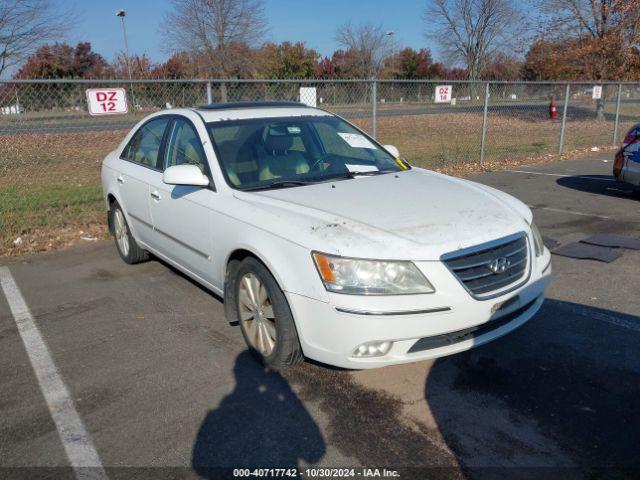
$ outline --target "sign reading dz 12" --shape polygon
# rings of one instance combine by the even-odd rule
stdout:
[[[447,103],[451,102],[452,96],[452,85],[438,85],[435,89],[435,103]]]
[[[128,112],[126,93],[124,88],[112,88],[108,89],[87,89],[86,94],[88,105],[90,115],[102,115],[125,114]]]

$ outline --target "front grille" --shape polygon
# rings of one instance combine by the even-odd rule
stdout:
[[[494,241],[492,246],[480,246],[467,250],[463,253],[454,253],[443,256],[443,260],[446,265],[471,294],[478,298],[490,298],[495,293],[510,285],[516,288],[526,281],[524,277],[528,274],[529,260],[528,243],[525,235],[521,234],[516,237],[508,237],[496,245]],[[501,268],[494,269],[490,267],[498,261]]]

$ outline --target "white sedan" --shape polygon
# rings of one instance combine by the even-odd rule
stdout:
[[[413,167],[400,158],[394,146],[380,144],[348,122],[326,111],[290,102],[263,102],[214,105],[158,112],[143,119],[103,161],[102,183],[109,212],[109,225],[122,260],[132,264],[146,260],[151,252],[223,298],[227,320],[238,324],[251,351],[273,370],[294,365],[305,357],[336,366],[360,369],[415,361],[452,354],[488,342],[521,326],[540,309],[551,274],[551,259],[532,220],[532,212],[520,201],[491,187]]]

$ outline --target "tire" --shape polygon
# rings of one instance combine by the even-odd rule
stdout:
[[[293,317],[285,296],[273,276],[265,266],[255,258],[247,257],[240,263],[234,279],[233,290],[234,294],[232,298],[236,311],[236,316],[244,338],[251,352],[259,361],[270,369],[276,371],[295,366],[303,361],[303,357]]]
[[[148,252],[140,247],[132,235],[122,209],[118,203],[114,201],[109,211],[109,225],[111,233],[113,234],[118,252],[123,261],[129,264],[134,264],[143,262],[148,260],[149,256]]]

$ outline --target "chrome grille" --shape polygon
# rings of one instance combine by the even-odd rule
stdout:
[[[529,257],[527,237],[523,234],[513,237],[508,237],[496,245],[494,241],[492,246],[480,246],[464,251],[464,253],[456,252],[443,256],[442,259],[447,266],[472,295],[481,298],[487,298],[506,287],[511,285],[516,288],[526,281],[528,271]]]

